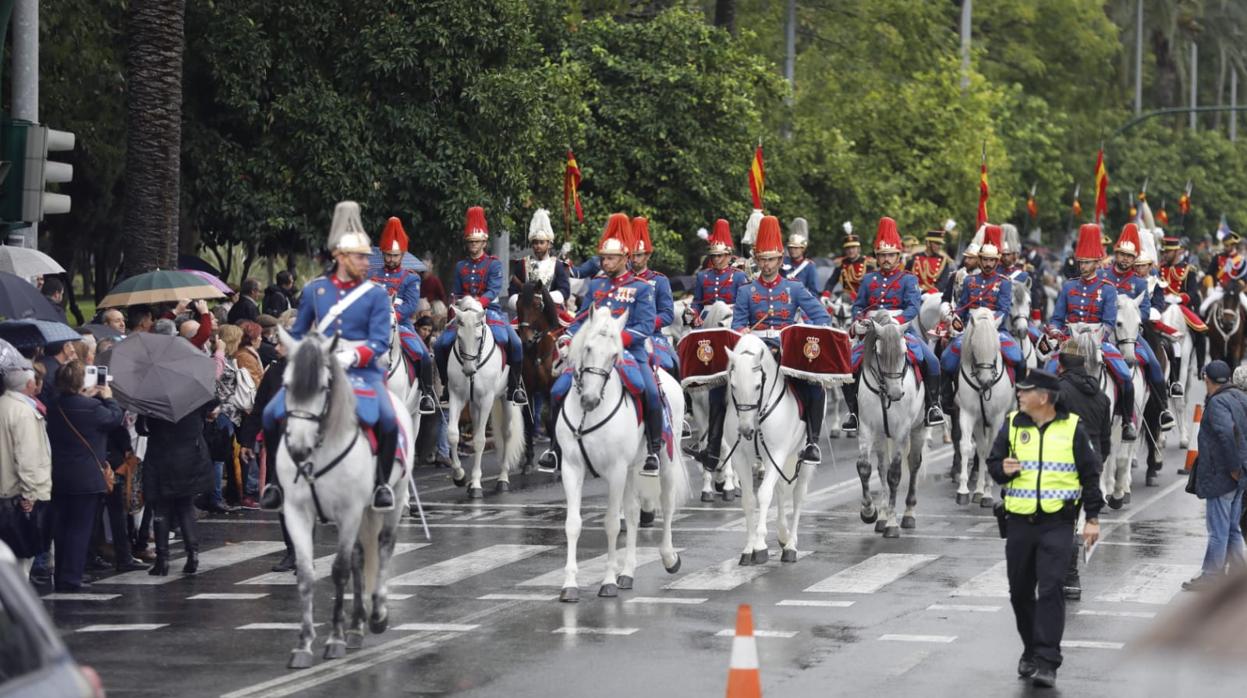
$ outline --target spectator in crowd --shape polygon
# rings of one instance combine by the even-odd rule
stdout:
[[[1208,538],[1201,574],[1182,584],[1183,590],[1200,590],[1217,581],[1226,573],[1226,565],[1241,568],[1247,565],[1241,526],[1243,495],[1247,480],[1244,471],[1244,455],[1247,451],[1247,396],[1229,384],[1233,373],[1224,361],[1214,360],[1203,369],[1206,392],[1204,413],[1198,436],[1198,455],[1194,466],[1195,494],[1206,503],[1205,515]]]
[[[81,335],[81,339],[73,342],[75,357],[82,361],[86,365],[95,365],[96,351],[96,339],[88,332]]]
[[[198,567],[198,540],[193,500],[195,496],[212,490],[211,478],[213,469],[204,435],[204,425],[219,405],[214,399],[176,422],[140,415],[137,425],[138,434],[149,437],[143,471],[143,485],[146,504],[154,509],[153,525],[155,537],[156,559],[148,574],[155,576],[167,576],[169,569],[169,537],[172,524],[176,520],[180,529],[186,553],[186,561],[182,570],[183,574],[196,574]]]
[[[136,467],[130,429],[126,418],[133,422],[133,414],[123,417],[123,423],[109,432],[107,437],[108,463],[114,466],[114,487],[112,492],[106,494],[104,503],[110,530],[112,534],[112,566],[118,573],[148,569],[147,565],[134,557],[130,538],[129,513],[129,503],[125,487],[126,477],[123,468]]]
[[[125,317],[119,309],[113,308],[109,308],[103,312],[101,318],[103,324],[117,332],[123,337],[127,331]]]
[[[44,277],[43,285],[40,290],[42,294],[55,308],[61,322],[68,323],[64,307],[65,293],[65,286],[61,279],[54,276]]]
[[[36,528],[44,538],[50,533],[49,511],[52,489],[52,462],[43,407],[35,398],[37,394],[36,374],[32,366],[27,365],[3,371],[2,395],[0,393],[0,505],[7,506],[12,498],[17,498],[16,505],[24,512],[32,515]],[[24,575],[29,575],[34,557],[19,559]]]
[[[265,291],[263,299],[263,307],[264,313],[275,317],[295,306],[296,292],[294,286],[294,276],[289,270],[278,271],[275,284],[269,286]]]
[[[252,377],[254,384],[258,386],[263,376],[263,368],[258,349],[262,340],[262,329],[258,323],[249,320],[245,320],[239,323],[239,327],[242,331],[243,336],[238,349],[234,356],[240,368],[246,370]]]
[[[128,330],[127,334],[132,334],[146,332],[150,332],[154,324],[155,317],[150,307],[143,305],[135,305],[128,308],[127,324]]]
[[[218,328],[228,323],[228,319],[229,305],[224,303],[220,303],[211,309],[215,326]]]
[[[262,366],[266,369],[275,361],[278,355],[277,346],[278,342],[277,333],[278,319],[272,315],[262,313],[257,321],[261,329],[261,341],[257,348]]]
[[[232,464],[234,456],[234,443],[235,427],[219,406],[208,417],[203,434],[209,451],[209,457],[213,466],[213,478],[212,487],[205,502],[200,506],[206,511],[219,514],[236,511],[237,507],[230,505],[225,499],[222,485],[225,474],[226,463]]]
[[[41,362],[45,370],[42,388],[39,397],[40,401],[46,405],[50,404],[55,396],[55,387],[56,377],[60,368],[76,358],[74,342],[59,342],[48,344],[45,349],[45,354]]]
[[[185,300],[178,303],[176,307],[164,316],[175,321],[177,333],[198,348],[203,349],[216,324],[206,302],[202,300],[191,301]]]
[[[240,289],[238,301],[229,309],[228,322],[232,324],[237,324],[243,320],[256,321],[261,313],[259,303],[261,292],[261,286],[259,280],[252,278],[248,278],[243,281]]]
[[[154,323],[152,331],[153,333],[167,336],[177,336],[177,329],[174,321],[168,318],[160,318]]]
[[[282,385],[286,361],[285,347],[279,343],[276,347],[277,357],[269,367],[258,385],[253,409],[244,419],[238,433],[238,442],[241,448],[241,457],[248,460],[258,460],[257,454],[265,444],[258,441],[263,434],[262,423],[262,415],[265,408]],[[293,545],[286,528],[284,520],[279,518],[286,547],[286,552],[282,559],[271,570],[275,572],[291,572],[295,566]],[[278,483],[274,456],[266,451],[263,459],[265,467],[265,478],[268,483]]]
[[[436,443],[436,454],[434,462],[439,466],[447,467],[451,464],[447,428],[448,420],[446,408],[439,408],[439,419]],[[416,333],[431,351],[435,339],[433,319],[427,315],[418,319],[415,324]],[[441,377],[435,373],[435,394],[440,394],[442,389],[441,384]],[[421,458],[427,458],[425,454],[421,454]]]
[[[49,408],[48,431],[51,448],[53,488],[52,503],[55,550],[55,591],[70,593],[80,591],[85,583],[84,574],[92,531],[106,488],[104,469],[106,465],[108,433],[122,424],[123,412],[113,399],[110,386],[85,386],[85,365],[76,359],[61,367],[55,378],[56,400]]]

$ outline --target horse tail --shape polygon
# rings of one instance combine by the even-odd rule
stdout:
[[[500,426],[503,440],[501,451],[501,466],[506,472],[510,472],[524,460],[525,450],[525,443],[522,407],[510,401],[495,400],[492,410],[491,419],[496,428]]]

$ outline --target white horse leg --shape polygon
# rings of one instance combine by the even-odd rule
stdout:
[[[791,531],[788,522],[788,507],[791,497],[792,484],[782,481],[777,483],[778,495],[775,499],[777,511],[776,525],[777,539],[781,549],[786,547],[791,535]]]
[[[970,492],[968,484],[971,464],[975,450],[974,431],[976,427],[976,410],[964,405],[958,412],[958,416],[960,428],[960,437],[959,448],[962,455],[958,477],[958,486],[956,496],[956,502],[960,505],[967,505],[970,500]],[[980,466],[980,471],[984,470]]]
[[[902,474],[902,462],[906,460],[910,449],[908,439],[905,438],[902,445],[894,451],[893,456],[888,464],[886,485],[888,489],[886,511],[886,517],[884,527],[884,538],[898,538],[900,534],[899,526],[896,515],[896,502]]]
[[[863,523],[870,524],[877,520],[878,516],[870,491],[870,482],[872,474],[872,468],[870,462],[870,451],[873,435],[859,429],[858,441],[859,456],[855,466],[862,486],[862,495],[859,515]]]
[[[772,499],[775,493],[776,485],[779,480],[779,474],[775,467],[768,464],[765,469],[762,481],[758,488],[757,505],[757,518],[752,541],[752,555],[751,560],[753,564],[765,564],[769,558],[767,535],[768,530],[767,520]]]
[[[324,658],[328,660],[340,658],[346,655],[344,596],[347,583],[350,579],[352,570],[352,559],[358,542],[359,524],[361,512],[353,517],[349,512],[343,521],[338,521],[338,549],[332,565],[332,579],[334,586],[334,595],[331,630],[324,651]]]
[[[747,482],[748,486],[741,486],[741,503],[745,518],[745,545],[742,551],[739,565],[751,565],[753,548],[752,544],[756,515],[756,497],[752,480],[752,463],[739,455],[733,455],[732,462],[728,465],[734,468],[738,479],[743,484]]]
[[[577,546],[582,524],[580,508],[585,471],[583,465],[570,463],[570,459],[565,459],[562,470],[562,482],[567,502],[567,509],[565,523],[565,532],[567,540],[567,560],[563,585],[559,601],[568,602],[577,602],[579,591],[577,580]]]
[[[677,452],[677,457],[668,463],[662,474],[662,482],[661,503],[663,515],[663,530],[659,549],[665,569],[669,573],[673,574],[678,571],[681,565],[680,555],[675,550],[672,538],[672,529],[674,520],[681,503],[677,498],[677,479],[687,474],[676,471],[685,467],[682,459]],[[687,497],[687,484],[681,489]]]
[[[815,468],[812,464],[806,464],[798,475],[797,479],[790,488],[792,508],[791,523],[786,543],[781,552],[781,562],[792,563],[797,561],[798,551],[798,540],[799,522],[804,498],[807,492],[809,480],[813,475]]]
[[[628,469],[625,479],[622,503],[625,523],[625,544],[623,554],[623,561],[619,568],[617,583],[619,589],[631,589],[637,564],[637,541],[641,503],[635,482],[636,476],[632,469]],[[669,517],[664,509],[664,519]]]
[[[627,476],[625,468],[615,467],[603,477],[608,481],[608,503],[603,525],[606,536],[606,571],[598,595],[601,597],[612,598],[618,595],[617,577],[618,569],[617,551],[620,528],[620,515],[623,502],[625,484]],[[632,461],[628,460],[626,468],[631,469]],[[637,514],[639,520],[639,508]]]
[[[447,420],[447,433],[452,469],[452,480],[455,487],[463,486],[466,482],[466,473],[462,466],[458,447],[461,439],[460,428],[460,418],[464,405],[462,401],[452,388],[449,393]]]
[[[314,592],[313,560],[314,556],[312,536],[314,521],[309,502],[298,508],[288,501],[282,512],[295,551],[297,575],[297,585],[302,610],[300,635],[298,644],[291,654],[288,665],[292,669],[302,669],[311,667],[314,661],[311,649],[315,637],[313,608]]]
[[[916,521],[915,512],[917,500],[916,492],[918,476],[922,463],[922,452],[921,447],[915,452],[913,441],[917,440],[915,434],[911,433],[911,448],[907,460],[909,478],[905,512],[902,518],[900,528],[905,529],[916,529]]]
[[[713,502],[715,497],[714,483],[712,482],[715,474],[702,468],[703,484],[701,492],[701,502]]]
[[[469,475],[468,490],[468,498],[473,499],[483,499],[483,492],[481,481],[481,463],[485,446],[487,427],[491,410],[491,403],[480,404],[478,396],[478,401],[471,405],[470,411],[473,423],[473,443],[472,468]],[[500,458],[504,458],[501,429],[495,433],[495,452]]]
[[[393,512],[381,513],[365,512],[367,526],[363,544],[365,570],[372,572],[366,576],[367,590],[371,593],[372,607],[369,623],[371,633],[380,634],[388,628],[388,589],[389,569],[397,538],[398,526],[401,518],[400,509],[396,508]],[[380,530],[376,530],[379,522]]]

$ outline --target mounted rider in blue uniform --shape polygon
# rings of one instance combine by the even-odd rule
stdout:
[[[987,225],[984,234],[984,241],[978,251],[978,272],[965,277],[957,302],[952,323],[953,330],[960,332],[969,319],[970,311],[977,308],[987,308],[993,311],[998,322],[998,331],[1002,354],[1006,363],[1017,371],[1023,370],[1021,349],[1009,331],[1009,321],[1012,298],[1012,281],[997,270],[1000,258],[1001,226]],[[942,398],[946,410],[954,401],[961,357],[960,353],[964,335],[958,333],[941,356],[941,366],[944,377]],[[1017,375],[1017,380],[1021,380],[1022,375]]]
[[[1172,428],[1177,424],[1169,408],[1169,395],[1164,373],[1154,352],[1142,333],[1143,323],[1148,323],[1152,304],[1151,292],[1147,280],[1136,273],[1135,263],[1142,248],[1139,229],[1135,223],[1129,223],[1124,226],[1114,249],[1114,262],[1105,273],[1105,278],[1116,287],[1118,297],[1127,296],[1138,300],[1141,323],[1135,346],[1136,359],[1145,367],[1145,376],[1153,396],[1161,403],[1160,424],[1162,432]]]
[[[663,437],[663,404],[645,343],[654,332],[655,320],[654,291],[648,282],[639,278],[628,269],[628,255],[633,251],[635,244],[630,221],[626,214],[616,213],[610,217],[598,247],[601,270],[587,285],[584,308],[559,342],[563,346],[569,344],[572,337],[598,308],[609,308],[614,316],[628,315],[621,338],[626,354],[639,365],[639,375],[644,384],[643,406],[647,455],[640,474],[655,477],[659,474],[659,452]],[[558,469],[561,459],[557,441],[552,439],[551,448],[540,456],[537,467],[544,472],[552,472]],[[572,374],[565,371],[552,390],[556,410],[560,409]]]
[[[674,301],[669,278],[664,274],[654,270],[648,266],[654,250],[650,236],[648,218],[635,216],[632,220],[632,233],[636,244],[630,257],[632,273],[638,278],[647,282],[652,288],[654,293],[655,313],[654,327],[650,336],[654,350],[654,359],[657,364],[678,380],[680,379],[676,356],[668,338],[661,329],[670,326],[674,319]]]
[[[705,309],[716,302],[721,301],[730,306],[734,305],[739,288],[749,282],[745,273],[731,265],[733,246],[728,220],[719,219],[714,224],[713,231],[707,239],[709,267],[697,271],[693,287],[693,298],[690,307],[693,313],[692,325],[699,328],[705,318]]]
[[[889,310],[901,324],[908,323],[918,315],[922,303],[917,276],[902,269],[901,260],[902,245],[895,221],[889,217],[882,217],[879,222],[874,247],[878,271],[868,272],[863,279],[852,307],[854,320],[853,333],[860,338],[867,332],[869,315],[879,309]],[[938,359],[917,333],[913,325],[908,326],[905,336],[908,350],[918,361],[924,382],[925,425],[930,426],[944,423],[944,418],[938,404],[941,374]],[[842,389],[850,413],[841,427],[847,431],[857,431],[857,369],[854,380]],[[853,362],[855,367],[859,364],[863,347],[859,341],[853,348]]]
[[[786,245],[788,254],[784,257],[780,272],[785,278],[798,282],[817,298],[819,294],[817,279],[816,266],[813,261],[805,257],[809,241],[809,229],[808,222],[803,217],[797,217],[790,222],[788,239]]]
[[[1119,350],[1107,340],[1115,331],[1117,312],[1117,290],[1105,277],[1100,267],[1104,256],[1101,227],[1097,224],[1083,224],[1079,230],[1079,236],[1074,256],[1078,267],[1079,276],[1064,283],[1055,303],[1049,325],[1054,331],[1065,333],[1070,323],[1101,324],[1101,351],[1104,363],[1118,388],[1118,404],[1124,412],[1122,439],[1127,442],[1137,439],[1137,430],[1133,423],[1134,388],[1130,376],[1130,370]],[[1056,370],[1056,359],[1049,361],[1048,370]]]
[[[478,206],[468,208],[465,223],[464,238],[468,256],[456,264],[450,295],[456,300],[466,296],[475,297],[486,311],[486,321],[496,342],[506,348],[508,371],[506,399],[518,405],[527,405],[527,396],[521,385],[522,359],[522,343],[516,331],[504,314],[498,301],[504,289],[504,273],[502,261],[484,252],[489,236],[484,209]],[[444,383],[448,386],[448,366],[449,356],[457,335],[457,327],[453,324],[447,326],[433,346]]]
[[[433,361],[425,344],[416,333],[412,320],[420,300],[421,277],[415,272],[402,267],[403,256],[408,252],[409,240],[398,218],[391,217],[384,228],[379,245],[383,260],[383,268],[371,270],[371,281],[387,290],[392,300],[394,313],[398,324],[400,341],[404,352],[414,365],[420,392],[418,407],[419,414],[427,415],[436,413],[436,403],[433,392]]]
[[[355,389],[359,421],[373,427],[377,438],[376,454],[377,458],[372,508],[378,511],[393,510],[394,495],[388,483],[396,454],[399,435],[395,413],[385,379],[385,371],[376,361],[389,351],[393,307],[390,297],[383,288],[367,280],[371,245],[362,223],[358,203],[348,201],[337,204],[330,230],[328,249],[333,253],[334,265],[326,276],[316,278],[304,286],[296,319],[289,334],[298,341],[314,329],[324,336],[338,335],[348,346],[337,351],[335,358],[346,371]],[[286,411],[284,386],[272,398],[263,412],[264,439],[270,458],[275,458]],[[280,483],[270,482],[261,495],[261,504],[264,509],[279,509],[282,503]]]

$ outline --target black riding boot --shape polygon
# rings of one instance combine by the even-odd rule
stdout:
[[[1162,381],[1151,384],[1150,389],[1154,398],[1162,408],[1159,417],[1159,424],[1161,432],[1170,430],[1176,426],[1176,421],[1172,412],[1169,408],[1169,402],[1167,388],[1162,379]]]
[[[398,434],[397,428],[393,428],[388,432],[377,431],[377,459],[375,475],[375,487],[373,496],[372,509],[376,511],[388,511],[394,508],[394,493],[389,484],[390,477],[397,450]]]
[[[942,381],[940,395],[940,402],[943,413],[950,414],[954,411],[957,389],[957,379],[954,375]]]
[[[448,390],[449,380],[448,367],[450,351],[435,351],[435,362],[442,380],[442,392],[440,399],[444,401],[448,400]]]
[[[709,402],[710,406],[708,417],[706,448],[696,457],[705,470],[713,472],[718,468],[720,452],[727,406],[726,401],[726,387],[716,387],[711,390]]]
[[[824,418],[826,393],[824,388],[818,384],[806,387],[807,394],[803,396],[803,405],[805,420],[807,428],[807,441],[799,455],[800,460],[812,463],[821,463],[821,455],[820,443],[822,423]]]
[[[653,408],[646,406],[645,423],[645,434],[647,449],[647,454],[640,474],[648,476],[658,476],[660,463],[659,450],[662,446],[663,417],[661,399]]]
[[[539,472],[553,473],[558,471],[561,465],[561,453],[556,436],[556,426],[562,407],[562,401],[552,401],[549,410],[549,417],[546,421],[546,431],[550,441],[550,447],[538,457],[537,468]]]
[[[1122,441],[1136,441],[1139,433],[1134,425],[1134,409],[1135,399],[1133,381],[1127,380],[1122,383],[1120,394],[1119,413],[1123,420]]]
[[[417,380],[420,393],[418,404],[418,414],[423,415],[430,415],[436,412],[437,406],[434,394],[434,371],[433,362],[427,358],[421,361]]]
[[[266,430],[263,431],[265,448],[267,452],[266,456],[268,479],[260,497],[260,505],[263,510],[275,511],[281,508],[283,501],[283,492],[277,476],[276,460],[281,429]]]
[[[856,432],[858,428],[858,402],[857,398],[858,382],[856,378],[851,382],[844,384],[841,389],[848,413],[842,425],[842,430],[848,432]]]
[[[1175,356],[1170,359],[1170,378],[1169,393],[1170,397],[1184,397],[1184,385],[1182,369],[1182,357]]]
[[[155,542],[156,559],[147,573],[152,576],[167,576],[169,568],[169,554],[170,520],[166,511],[164,502],[156,505],[162,509],[154,515],[152,523]]]
[[[939,406],[941,379],[941,374],[932,371],[933,375],[924,375],[924,385],[925,389],[924,404],[926,409],[925,426],[935,426],[944,424],[944,416]]]
[[[511,365],[508,372],[507,387],[507,396],[509,401],[517,405],[526,405],[528,401],[526,393],[521,385],[521,374],[522,368],[520,364],[516,363],[515,365]]]

